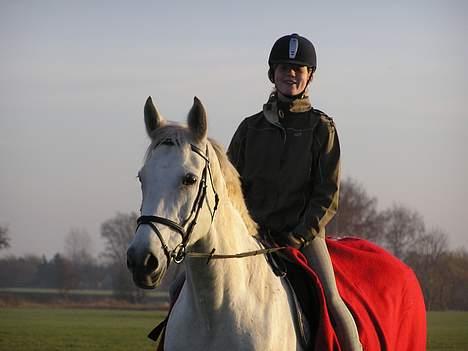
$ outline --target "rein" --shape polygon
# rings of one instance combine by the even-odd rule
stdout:
[[[253,256],[269,254],[275,252],[288,248],[283,246],[281,247],[269,248],[250,251],[240,253],[236,254],[214,254],[215,250],[214,247],[210,253],[186,252],[186,256],[197,258],[207,258],[207,264],[212,259],[221,259],[242,258],[249,257]]]

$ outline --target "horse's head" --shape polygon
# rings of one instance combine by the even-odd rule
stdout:
[[[141,214],[135,236],[127,251],[127,264],[136,285],[143,288],[153,288],[159,284],[172,260],[178,262],[184,259],[185,248],[189,243],[197,240],[200,233],[208,232],[216,209],[218,200],[213,181],[209,157],[210,144],[207,138],[207,125],[205,109],[196,97],[188,116],[188,127],[167,123],[159,114],[149,97],[144,110],[146,130],[151,140],[151,144],[147,152],[144,165],[138,175],[141,184],[142,194]]]

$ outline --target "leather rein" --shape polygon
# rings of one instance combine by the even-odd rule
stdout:
[[[187,256],[197,258],[207,258],[207,263],[212,259],[220,259],[239,258],[267,254],[284,249],[286,247],[279,247],[255,250],[236,254],[215,254],[215,248],[209,253],[187,252],[186,248],[197,221],[204,202],[206,201],[210,210],[211,216],[211,223],[212,225],[219,203],[219,197],[214,186],[210,164],[207,144],[205,153],[195,145],[190,144],[191,150],[200,156],[205,160],[205,165],[199,185],[198,192],[193,204],[191,212],[183,224],[179,224],[169,219],[163,217],[142,215],[137,220],[137,225],[136,232],[141,225],[149,225],[158,238],[167,259],[167,267],[172,260],[177,264],[182,263]],[[180,234],[183,241],[172,250],[168,246],[157,227],[156,224],[161,224],[166,226]],[[210,181],[215,197],[215,203],[212,210],[207,200],[207,177],[210,176]],[[166,140],[161,143],[173,142],[169,140]],[[188,222],[187,230],[184,229]],[[192,215],[193,219],[188,223]]]

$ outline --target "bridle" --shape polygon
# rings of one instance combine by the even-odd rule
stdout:
[[[199,214],[206,200],[211,214],[211,226],[219,204],[219,197],[214,186],[207,145],[205,154],[198,146],[190,144],[191,150],[200,156],[205,160],[205,164],[200,181],[197,195],[192,206],[191,212],[181,225],[167,218],[156,216],[140,216],[137,220],[137,225],[136,232],[141,225],[149,225],[157,236],[160,242],[167,259],[167,268],[172,261],[177,264],[182,263],[187,256],[201,258],[207,258],[207,263],[212,259],[241,258],[272,253],[287,248],[283,246],[261,249],[234,254],[214,254],[215,250],[214,247],[210,253],[187,252],[186,248],[198,219]],[[157,227],[156,224],[161,224],[166,226],[180,234],[183,241],[172,250],[168,246]],[[208,175],[214,194],[214,199],[215,203],[212,210],[207,200],[207,181]],[[172,140],[166,140],[161,143],[169,142],[173,144]],[[162,143],[155,145],[156,147]],[[188,221],[194,216],[190,222]],[[187,226],[187,230],[183,229]]]
[[[137,220],[137,226],[136,231],[142,225],[149,225],[157,236],[160,242],[167,259],[167,267],[173,260],[176,264],[180,264],[186,258],[186,248],[196,224],[201,210],[206,200],[211,214],[211,223],[213,222],[219,203],[219,197],[214,186],[210,163],[208,153],[208,144],[205,153],[197,146],[190,144],[191,150],[200,156],[205,160],[205,165],[202,172],[197,195],[192,206],[191,212],[181,225],[167,218],[156,216],[148,216],[142,215]],[[155,224],[161,224],[166,226],[180,234],[182,238],[182,242],[171,251],[160,232]],[[206,198],[207,192],[207,181],[208,175],[214,194],[214,199],[215,203],[212,210]],[[170,140],[165,140],[155,146],[155,148],[162,143],[174,143]],[[193,216],[193,220],[189,221]],[[187,230],[184,229],[187,225]]]

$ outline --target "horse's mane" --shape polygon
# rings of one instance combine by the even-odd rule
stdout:
[[[256,235],[258,230],[258,225],[251,217],[247,208],[243,194],[239,174],[236,169],[229,160],[223,147],[213,139],[209,138],[211,145],[215,151],[220,165],[221,171],[223,174],[227,189],[228,195],[231,201],[240,214],[248,230],[251,235]]]
[[[249,232],[252,236],[257,234],[258,226],[250,215],[245,202],[242,190],[240,178],[239,174],[228,158],[224,149],[219,143],[212,139],[208,138],[209,143],[215,151],[226,186],[228,196],[233,206],[237,209]],[[152,151],[157,145],[166,139],[170,139],[175,143],[179,145],[186,143],[195,143],[191,134],[187,127],[177,124],[169,124],[156,129],[150,136],[152,141],[145,154],[145,163]]]

